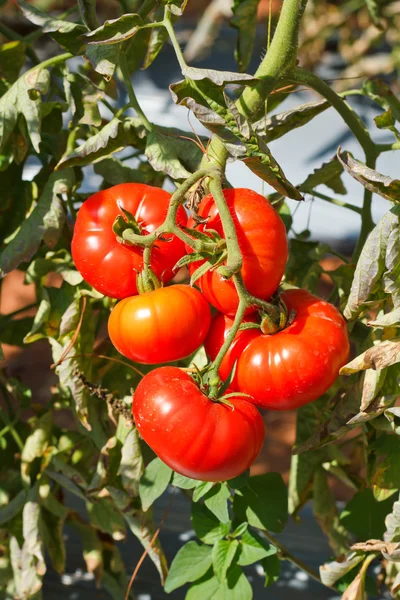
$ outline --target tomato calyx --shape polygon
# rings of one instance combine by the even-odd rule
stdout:
[[[261,332],[265,334],[273,335],[286,328],[292,321],[295,315],[290,314],[286,305],[279,294],[277,292],[271,299],[270,305],[271,309],[267,311],[265,310],[260,310],[259,312],[261,320],[260,325]]]
[[[137,245],[137,241],[134,242],[129,240],[130,232],[136,236],[142,234],[142,228],[132,213],[123,208],[120,202],[118,202],[118,208],[123,214],[117,216],[113,224],[112,229],[116,236],[119,243],[126,245]]]

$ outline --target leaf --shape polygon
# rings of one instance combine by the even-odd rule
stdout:
[[[97,498],[95,502],[87,502],[86,505],[91,524],[101,531],[111,536],[114,540],[119,541],[126,537],[126,531],[123,517],[120,512],[109,498]]]
[[[26,44],[21,41],[12,41],[0,46],[0,78],[5,78],[8,82],[13,83],[17,80],[20,72],[25,63],[26,57]]]
[[[168,32],[165,27],[153,27],[150,31],[150,38],[147,45],[146,53],[142,68],[146,69],[151,66],[151,65],[163,47],[165,43],[169,38]],[[156,22],[162,20],[164,11],[162,5],[155,11],[154,18]],[[173,24],[176,17],[175,17],[171,15],[171,20]]]
[[[174,179],[180,179],[187,178],[190,174],[185,165],[185,150],[194,153],[198,156],[200,163],[201,157],[198,149],[193,143],[191,148],[188,143],[173,136],[164,134],[159,130],[155,129],[148,134],[147,139],[145,153],[151,165],[155,171],[160,171],[168,175]]]
[[[212,545],[219,540],[226,536],[230,530],[230,522],[226,523],[221,523],[205,505],[198,503],[192,503],[191,517],[193,528],[198,538],[206,544]]]
[[[197,481],[193,494],[192,499],[195,502],[199,501],[203,496],[213,488],[214,484],[213,482],[209,482]]]
[[[134,182],[137,183],[149,183],[143,171],[130,167],[114,157],[108,157],[94,164],[94,170],[96,174],[101,175],[108,184],[115,185],[122,183]]]
[[[331,105],[325,100],[321,101],[306,103],[267,118],[264,117],[255,123],[253,126],[254,131],[260,136],[265,138],[268,143],[279,138],[292,130],[305,125],[315,117],[325,111]]]
[[[239,546],[239,542],[236,540],[218,540],[212,550],[212,560],[214,573],[218,580],[222,583],[226,581],[227,572],[233,561]]]
[[[262,529],[278,532],[282,531],[287,520],[288,515],[287,502],[287,490],[280,474],[276,473],[267,473],[267,474],[251,477],[246,485],[235,493],[233,508],[236,516],[241,520],[247,520],[250,525]]]
[[[398,450],[399,446],[399,441],[397,436],[389,435],[383,435],[370,445],[371,451],[376,453],[377,457],[377,462],[371,477],[372,484],[377,488],[382,488],[385,490],[396,490],[400,489],[400,458]]]
[[[361,569],[360,571],[352,582],[345,591],[342,596],[342,600],[365,600],[365,572]]]
[[[319,185],[323,184],[327,186],[337,193],[342,194],[346,194],[346,189],[343,184],[340,177],[343,172],[343,168],[335,155],[329,162],[325,163],[306,178],[306,180],[297,188],[303,192],[307,192],[312,193],[313,189]]]
[[[257,11],[260,0],[235,0],[232,10],[233,14],[230,24],[238,30],[238,39],[235,53],[235,57],[238,63],[239,71],[243,71],[248,67],[253,50],[255,40],[257,21]]]
[[[378,370],[400,362],[400,341],[386,340],[369,349],[341,368],[340,373],[346,375],[352,374],[362,370],[371,369]]]
[[[30,480],[29,476],[30,468],[29,464],[33,462],[35,458],[41,458],[45,452],[51,440],[52,426],[52,413],[49,411],[44,414],[40,419],[37,419],[33,433],[27,437],[21,456],[21,472],[24,480],[29,484]]]
[[[351,552],[347,557],[341,560],[326,563],[320,567],[320,576],[323,584],[329,587],[333,586],[336,582],[348,573],[358,564],[364,559],[365,555],[363,552]]]
[[[117,474],[121,476],[122,482],[125,490],[133,497],[137,497],[139,493],[139,481],[143,471],[143,459],[140,446],[138,433],[136,428],[130,430],[122,447],[120,466]]]
[[[19,4],[24,15],[24,17],[42,29],[43,33],[48,33],[62,48],[75,55],[83,54],[84,50],[84,43],[79,39],[81,35],[86,33],[87,30],[85,26],[70,22],[53,18],[46,13],[41,11],[33,5],[28,3],[23,0],[19,0]]]
[[[173,560],[165,583],[164,590],[167,594],[187,583],[195,581],[203,576],[208,570],[212,563],[212,549],[208,546],[199,543],[195,541],[189,541],[178,551]]]
[[[333,494],[328,482],[328,478],[325,470],[321,466],[316,472],[314,476],[313,495],[313,512],[321,528],[328,538],[330,545],[336,556],[341,555],[347,551],[350,541],[349,535],[345,528],[338,518],[336,502]]]
[[[394,500],[390,499],[380,502],[375,499],[371,489],[365,489],[357,493],[347,504],[340,515],[340,520],[346,529],[352,532],[361,540],[376,539],[382,539],[385,529],[385,519],[392,509],[393,501]]]
[[[91,31],[87,32],[81,36],[88,44],[92,44],[103,45],[119,43],[127,40],[134,36],[142,24],[143,26],[143,21],[138,14],[123,14],[120,18],[105,21],[103,25]]]
[[[242,572],[240,567],[235,566],[228,570],[226,582],[220,583],[216,577],[212,575],[212,571],[205,574],[202,579],[192,584],[185,598],[185,600],[219,600],[251,600],[253,596],[251,586],[247,578]]]
[[[188,478],[178,473],[174,472],[171,484],[181,489],[192,489],[196,487],[198,483],[198,480],[193,480],[195,479]]]
[[[95,43],[97,44],[91,44],[86,47],[85,55],[88,59],[95,70],[103,76],[106,81],[110,81],[114,74],[115,69],[119,61],[120,44],[110,44],[104,45]]]
[[[46,549],[50,557],[53,569],[60,574],[64,573],[66,558],[66,551],[63,536],[64,518],[57,517],[44,508],[42,508],[41,512],[40,529]]]
[[[240,545],[240,550],[237,562],[238,565],[245,566],[258,562],[267,557],[273,556],[277,554],[277,548],[271,544],[266,540],[252,531],[248,530],[242,534]]]
[[[139,487],[139,493],[143,509],[145,512],[152,505],[154,501],[162,495],[167,488],[171,479],[172,473],[172,469],[162,462],[159,458],[156,458],[148,464],[140,480]]]
[[[18,116],[21,115],[25,118],[27,128],[30,139],[35,150],[39,153],[39,145],[41,141],[40,130],[41,121],[40,110],[40,96],[48,91],[50,76],[48,70],[37,67],[26,72],[4,93],[0,100],[0,149],[4,148],[13,130],[17,123]]]
[[[249,74],[224,71],[219,71],[211,69],[203,69],[187,66],[182,69],[183,76],[194,81],[201,81],[206,79],[213,83],[218,87],[222,87],[228,84],[243,84],[248,86],[252,85],[253,86],[258,84],[260,80]]]
[[[228,486],[224,483],[217,483],[208,491],[204,497],[204,502],[208,509],[223,523],[229,523],[228,503],[228,499],[230,498],[230,492]]]
[[[370,15],[374,23],[378,28],[383,30],[384,26],[382,20],[381,21],[382,15],[382,10],[383,4],[378,0],[365,0],[366,5],[368,9]]]
[[[53,246],[58,239],[65,221],[65,214],[57,194],[65,194],[72,186],[75,180],[73,171],[66,170],[61,173],[52,173],[33,211],[23,223],[17,234],[9,243],[0,254],[0,277],[4,277],[9,272],[19,266],[21,262],[28,262],[38,249],[42,239],[46,240],[48,245]]]
[[[25,504],[26,500],[26,490],[20,490],[18,494],[4,506],[0,507],[0,526],[6,523],[15,517],[22,509]]]
[[[367,189],[378,194],[388,200],[394,202],[400,202],[400,181],[384,175],[375,170],[368,167],[360,161],[353,159],[348,152],[341,153],[339,148],[337,156],[339,160],[345,169],[352,177],[358,181]]]
[[[264,583],[264,587],[268,587],[268,586],[272,585],[278,581],[280,574],[281,562],[277,554],[275,554],[262,559],[261,564],[264,570],[265,579]]]
[[[56,169],[65,168],[79,165],[82,166],[95,163],[123,149],[132,143],[135,147],[139,136],[135,131],[135,127],[138,123],[137,120],[128,118],[122,121],[115,117],[101,129],[98,133],[91,137],[69,154],[63,156],[56,167]]]
[[[385,523],[386,529],[384,533],[383,539],[387,542],[400,542],[400,497],[393,505],[392,512],[386,516]]]
[[[99,585],[102,579],[103,567],[102,544],[96,530],[92,527],[81,521],[79,517],[73,513],[69,515],[67,523],[79,534],[82,544],[83,555],[88,573],[94,574],[97,585]]]
[[[386,328],[384,327],[391,327],[395,326],[400,325],[400,306],[392,311],[386,314],[380,316],[376,319],[368,322],[369,326]]]
[[[384,411],[384,416],[386,417],[390,424],[393,431],[398,435],[400,435],[400,426],[399,422],[400,416],[400,407],[396,407],[394,408],[390,408]]]
[[[386,258],[388,246],[393,232],[397,231],[400,225],[400,207],[393,207],[390,211],[385,214],[369,235],[359,258],[344,315],[348,319],[354,319],[363,310],[363,306],[371,294],[375,291],[386,268]]]

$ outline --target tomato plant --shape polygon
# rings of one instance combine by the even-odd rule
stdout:
[[[206,300],[197,290],[186,285],[175,285],[167,288],[160,288],[144,294],[124,299],[115,306],[111,313],[108,324],[108,331],[112,342],[119,352],[134,361],[146,364],[155,364],[174,361],[185,358],[194,352],[203,342],[208,331],[211,319],[210,308]]]
[[[286,231],[283,223],[278,214],[264,197],[250,189],[224,189],[224,196],[233,219],[243,260],[243,265],[241,271],[244,283],[250,293],[262,299],[268,299],[276,290],[282,277],[287,259],[287,248]],[[225,314],[232,315],[236,312],[238,304],[238,297],[233,281],[224,279],[214,268],[205,274],[197,281],[201,291],[212,305]],[[223,226],[219,212],[212,195],[207,195],[200,204],[197,219],[205,220],[205,224],[200,224],[198,230],[212,229],[224,237]],[[190,265],[191,274],[200,266],[201,262],[195,262]],[[196,220],[190,219],[188,225],[193,228]]]
[[[177,472],[187,477],[207,481],[223,481],[234,478],[246,471],[258,456],[265,436],[263,420],[255,407],[241,397],[229,397],[231,406],[218,401],[214,402],[207,397],[188,374],[175,367],[161,367],[146,375],[135,390],[132,408],[135,422],[143,438],[162,460]]]
[[[81,584],[72,572],[71,555],[86,563],[86,592],[126,600],[142,592],[155,597],[187,585],[186,600],[209,598],[251,600],[264,583],[290,597],[294,594],[287,582],[300,579],[305,597],[343,594],[343,600],[400,597],[399,543],[400,219],[397,153],[400,149],[399,12],[397,0],[273,0],[210,0],[206,8],[193,0],[67,0],[0,2],[0,598],[26,600],[57,596],[56,585]],[[140,571],[145,557],[155,565],[159,579]],[[306,532],[291,543],[290,517]],[[190,515],[193,538],[184,544],[182,526]],[[144,553],[130,545],[130,533],[140,541]],[[154,367],[154,363],[174,361],[170,367]]]
[[[145,235],[154,231],[165,219],[169,205],[170,194],[162,189],[138,183],[123,183],[98,192],[86,200],[78,211],[71,248],[73,259],[77,268],[87,282],[100,292],[110,297],[120,299],[137,294],[137,276],[143,268],[143,248],[137,245],[131,245],[127,242],[122,243],[113,229],[117,216],[125,223],[126,211],[134,217],[134,225],[138,233]],[[152,253],[151,266],[156,275],[164,282],[170,281],[174,275],[173,268],[176,263],[184,254],[183,242],[175,236],[169,236],[168,240],[159,240]],[[185,226],[187,219],[184,210],[181,206],[178,213],[178,223]]]

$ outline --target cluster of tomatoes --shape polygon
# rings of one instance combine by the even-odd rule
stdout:
[[[274,335],[265,334],[257,324],[260,320],[256,307],[248,307],[243,321],[254,324],[238,331],[221,364],[219,374],[222,381],[230,377],[229,399],[208,397],[206,385],[202,385],[186,371],[172,366],[158,367],[143,377],[134,394],[133,413],[135,422],[143,438],[161,459],[176,471],[186,476],[207,481],[231,479],[246,470],[256,459],[264,440],[264,424],[256,406],[276,410],[293,409],[315,400],[331,386],[348,357],[349,345],[344,319],[333,306],[304,290],[291,288],[280,295],[291,317],[286,327]],[[146,364],[162,364],[187,357],[203,344],[210,359],[214,361],[231,328],[239,302],[234,282],[223,278],[216,269],[209,269],[196,281],[200,291],[188,285],[177,284],[138,294],[138,274],[150,270],[165,284],[173,278],[175,265],[186,253],[194,252],[174,235],[160,237],[150,252],[150,264],[144,264],[143,247],[138,244],[127,244],[121,233],[126,226],[142,236],[151,233],[165,222],[171,195],[163,190],[142,184],[127,183],[98,192],[85,201],[78,214],[72,245],[72,253],[76,266],[86,281],[103,294],[120,300],[111,312],[108,327],[110,339],[119,352],[133,361]],[[276,292],[283,275],[288,255],[288,248],[285,228],[278,214],[264,197],[248,189],[227,189],[224,195],[235,225],[243,260],[241,274],[248,293],[266,301]],[[195,222],[181,206],[177,213],[177,224],[187,231],[210,232],[224,238],[223,224],[211,194],[201,200]],[[188,266],[191,273],[202,264],[197,260]],[[218,311],[211,319],[210,303]]]

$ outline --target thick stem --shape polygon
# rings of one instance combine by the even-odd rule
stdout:
[[[125,85],[127,90],[130,103],[131,107],[135,110],[142,122],[144,126],[149,132],[153,130],[153,126],[147,118],[140,106],[138,102],[133,88],[131,79],[126,59],[126,55],[122,52],[121,52],[119,64]]]
[[[346,102],[327,84],[316,75],[300,68],[296,68],[290,76],[290,79],[296,82],[307,86],[315,90],[329,102],[341,116],[358,141],[365,153],[367,164],[375,160],[377,155],[375,145],[370,136],[368,131],[358,116]]]
[[[164,19],[163,23],[169,35],[170,39],[175,51],[176,56],[182,71],[183,71],[188,67],[185,60],[174,30],[173,25],[171,21],[171,14],[167,5],[165,8]]]
[[[39,69],[43,69],[54,66],[60,63],[66,62],[66,61],[74,56],[70,53],[63,53],[63,54],[50,58],[44,61],[33,67],[28,71],[24,74],[25,78],[28,73],[35,71]]]
[[[254,121],[262,117],[265,111],[265,101],[276,85],[296,63],[300,22],[308,0],[284,0],[277,27],[268,51],[254,75],[262,81],[254,88],[246,87],[238,102],[238,109]]]

